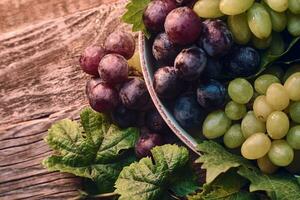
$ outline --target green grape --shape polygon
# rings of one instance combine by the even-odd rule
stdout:
[[[256,118],[264,122],[266,122],[269,115],[274,111],[272,107],[267,103],[266,98],[266,97],[262,95],[262,96],[257,97],[254,102],[253,106],[253,110],[255,114]]]
[[[225,110],[225,112],[229,119],[230,118],[232,120],[239,120],[243,118],[246,114],[247,110],[246,106],[243,104],[239,104],[233,101],[231,101],[226,105]]]
[[[256,118],[256,117],[253,111],[249,111],[245,117],[243,119],[241,123],[241,127],[243,134],[245,138],[249,138],[252,135],[259,132],[264,133],[266,132],[266,128],[265,123]]]
[[[278,167],[273,164],[270,160],[267,155],[263,157],[258,159],[257,162],[258,166],[263,173],[267,174],[271,174],[275,172],[278,168]]]
[[[288,21],[287,28],[290,34],[296,37],[299,36],[300,36],[300,14],[296,15],[289,12],[288,13]]]
[[[290,11],[294,14],[300,14],[300,0],[289,0],[289,6],[288,6]]]
[[[241,146],[245,140],[245,139],[242,133],[240,124],[236,124],[230,127],[230,128],[225,134],[223,139],[225,146],[231,149],[233,149]]]
[[[275,111],[270,114],[267,119],[266,126],[268,134],[272,139],[280,139],[286,136],[287,132],[288,134],[290,124],[289,123],[289,119],[285,112],[279,111]]]
[[[300,151],[296,151],[298,150],[294,151],[294,159],[291,164],[286,167],[286,168],[289,172],[293,174],[297,174],[300,175]]]
[[[236,102],[241,104],[245,104],[249,102],[251,99],[254,93],[252,85],[245,79],[241,78],[237,78],[230,82],[230,83],[228,87],[228,92],[231,99]]]
[[[138,72],[142,73],[142,67],[141,69],[140,58],[139,53],[137,50],[132,57],[128,60],[128,66],[132,68]]]
[[[277,12],[269,7],[269,6],[264,3],[263,4],[268,12],[270,16],[272,24],[272,29],[277,32],[282,32],[285,28],[287,25],[287,17],[285,12]]]
[[[269,105],[270,105],[274,108],[273,109],[280,111],[283,110],[288,107],[289,103],[289,96],[286,90],[281,84],[277,83],[274,83],[268,87],[266,94],[266,99]]]
[[[293,149],[300,150],[300,125],[296,126],[295,126],[290,129],[287,135],[287,138],[286,139],[288,143]]]
[[[233,0],[221,0],[220,4],[220,8],[221,12],[222,12],[227,15],[237,15],[242,13],[246,11],[251,7],[254,2],[254,0],[245,0],[241,1]]]
[[[273,55],[281,55],[285,50],[285,43],[280,33],[273,32],[272,35],[272,39],[271,44],[268,50],[267,49],[268,54]]]
[[[285,81],[292,75],[297,72],[300,72],[300,64],[295,64],[289,67],[284,75],[283,80],[283,82],[287,82]]]
[[[289,114],[291,119],[296,123],[300,123],[300,101],[296,102],[293,102],[289,107]]]
[[[252,33],[248,25],[247,18],[246,14],[244,13],[241,14],[228,16],[227,21],[228,26],[230,30],[232,33],[234,41],[239,44],[246,44],[250,41]]]
[[[215,111],[209,114],[206,118],[203,124],[203,135],[208,139],[214,139],[219,137],[225,134],[228,129],[229,129],[231,124],[231,120],[226,116],[225,112],[224,112],[220,110],[219,111]]]
[[[276,65],[271,65],[273,66],[269,66],[263,73],[264,74],[270,74],[275,76],[280,80],[282,80],[284,75],[284,72],[282,68],[280,67],[282,66]]]
[[[275,11],[279,12],[283,12],[288,9],[288,1],[290,0],[264,0],[269,6],[269,7]]]
[[[241,150],[242,156],[246,158],[247,159],[252,160],[261,158],[267,154],[271,146],[271,141],[267,135],[263,133],[256,133],[247,138],[246,140],[243,144],[241,148]]]
[[[271,147],[268,153],[268,156],[272,163],[277,166],[284,167],[290,165],[294,158],[294,152],[293,150],[285,140],[274,140],[271,145]]]
[[[260,94],[266,94],[266,92],[269,86],[274,83],[280,83],[280,81],[276,76],[268,74],[264,74],[266,75],[262,75],[257,78],[254,83],[255,90]]]
[[[265,49],[269,47],[270,47],[270,46],[272,42],[272,35],[271,35],[267,38],[262,39],[258,38],[254,35],[252,35],[252,37],[251,41],[254,47],[258,49]]]
[[[197,13],[198,16],[204,18],[216,18],[220,17],[224,15],[220,10],[219,6],[220,2],[220,0],[200,0],[196,2],[193,8],[194,12]]]
[[[247,15],[248,22],[250,29],[252,32],[257,38],[264,39],[268,38],[271,34],[272,30],[272,24],[270,16],[264,6],[258,3],[254,3],[252,7],[248,10]]]
[[[288,94],[290,99],[294,101],[300,101],[300,72],[297,72],[289,77],[286,81],[284,85],[284,87]]]

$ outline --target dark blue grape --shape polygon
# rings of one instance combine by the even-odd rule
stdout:
[[[222,76],[222,72],[223,66],[220,61],[220,60],[214,58],[208,57],[206,66],[203,72],[204,77],[208,79],[217,79],[221,77]]]
[[[137,142],[135,146],[135,152],[138,158],[146,157],[147,156],[151,156],[151,149],[156,146],[159,146],[164,144],[164,142],[163,138],[159,134],[151,133],[145,133],[147,134],[142,134]]]
[[[152,131],[159,133],[164,133],[168,128],[167,124],[165,122],[157,110],[153,109],[155,110],[151,110],[146,113],[146,126]]]
[[[123,105],[119,105],[111,114],[112,119],[114,123],[116,123],[119,127],[123,128],[127,128],[133,126],[137,123],[138,115],[139,114],[135,111],[128,109],[124,106]]]

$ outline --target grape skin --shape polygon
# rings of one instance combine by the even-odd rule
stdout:
[[[271,141],[266,134],[262,133],[256,133],[252,135],[243,143],[241,150],[242,155],[247,159],[252,160],[258,159],[261,158],[266,155],[271,147]]]
[[[82,70],[88,74],[99,77],[98,70],[98,66],[101,60],[105,55],[105,50],[100,46],[90,46],[86,48],[82,54],[79,60]]]

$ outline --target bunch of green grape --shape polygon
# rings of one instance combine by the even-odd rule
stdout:
[[[228,86],[228,93],[231,100],[226,106],[224,110],[218,110],[213,112],[208,115],[203,124],[203,135],[209,139],[214,139],[223,137],[223,142],[226,147],[232,149],[240,148],[242,156],[250,160],[256,160],[259,167],[264,173],[272,173],[276,171],[278,167],[286,167],[293,172],[300,172],[300,75],[300,65],[294,65],[284,74],[283,70],[279,67],[272,68],[264,74],[258,77],[252,85],[248,80],[242,78],[238,78],[231,81]]]
[[[300,0],[263,0],[259,2],[254,0],[198,0],[195,4],[193,8],[200,18],[219,18],[227,15],[227,22],[236,43],[241,44],[246,44],[250,42],[257,48],[264,49],[272,45],[272,41],[281,44],[278,41],[280,34],[275,34],[287,29],[292,36],[300,36]]]

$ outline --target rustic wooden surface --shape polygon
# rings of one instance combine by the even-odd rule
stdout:
[[[81,181],[69,174],[47,172],[40,164],[43,158],[52,153],[43,140],[48,128],[53,122],[66,117],[77,118],[80,109],[87,104],[84,93],[85,82],[89,78],[81,72],[78,63],[79,54],[86,46],[96,43],[101,44],[106,36],[115,29],[129,29],[124,25],[120,23],[119,17],[124,11],[125,0],[0,0],[0,7],[0,199],[8,200],[25,199],[69,199],[77,196]]]

